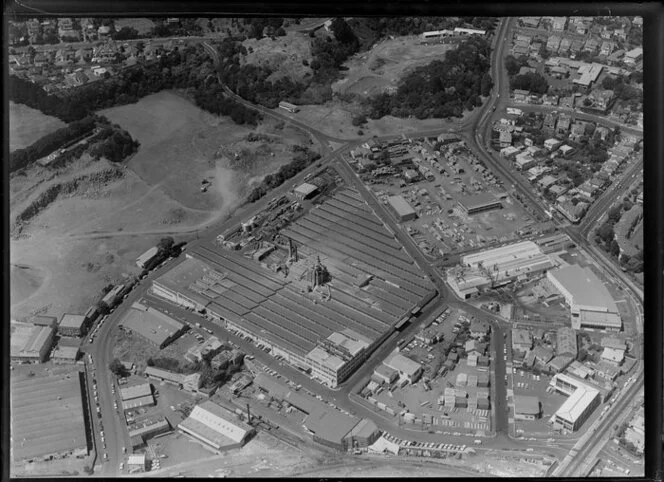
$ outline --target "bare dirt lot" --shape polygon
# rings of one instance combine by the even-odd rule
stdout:
[[[9,106],[9,127],[10,131],[9,135],[10,151],[27,147],[42,137],[66,125],[65,123],[58,119],[44,114],[37,110],[21,104],[17,104],[10,101]]]
[[[129,131],[141,144],[137,153],[120,169],[104,160],[94,161],[86,155],[65,167],[53,170],[34,165],[22,176],[14,175],[10,181],[10,217],[12,221],[49,188],[57,184],[71,183],[84,176],[113,171],[118,173],[104,182],[80,182],[66,194],[61,194],[29,220],[13,238],[10,245],[12,316],[19,320],[37,312],[58,316],[66,312],[83,313],[105,285],[138,274],[135,259],[165,235],[182,236],[224,219],[241,203],[250,185],[291,160],[290,145],[308,144],[309,138],[301,132],[269,120],[254,129],[235,125],[228,119],[209,115],[175,93],[163,92],[145,98],[135,104],[104,110],[102,114]],[[202,178],[212,183],[205,194],[200,189]],[[248,141],[247,135],[257,133],[266,137]]]

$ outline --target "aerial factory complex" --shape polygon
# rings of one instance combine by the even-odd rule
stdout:
[[[644,386],[643,17],[588,17],[192,18],[96,18],[31,17],[9,20],[10,216],[10,474],[14,477],[413,477],[644,477],[645,431]]]

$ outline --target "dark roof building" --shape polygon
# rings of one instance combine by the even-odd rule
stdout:
[[[493,194],[487,193],[483,193],[475,195],[467,196],[459,200],[458,203],[459,207],[468,215],[476,214],[478,213],[502,208],[502,204]]]

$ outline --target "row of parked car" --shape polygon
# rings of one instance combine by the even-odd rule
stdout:
[[[460,453],[465,451],[467,447],[466,445],[449,444],[432,442],[427,442],[405,441],[385,432],[382,436],[387,440],[396,444],[403,448],[429,449],[438,450],[443,450],[452,453]]]

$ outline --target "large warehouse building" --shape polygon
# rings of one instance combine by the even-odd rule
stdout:
[[[29,323],[11,321],[10,328],[10,356],[11,360],[21,362],[44,362],[48,356],[53,344],[55,336],[55,328],[52,326],[39,326]]]
[[[496,209],[502,209],[502,204],[492,193],[481,193],[474,195],[466,196],[458,201],[458,205],[467,215],[471,215]]]
[[[278,273],[239,254],[216,246],[202,244],[189,251],[185,260],[153,282],[152,293],[176,303],[201,311],[234,331],[245,334],[297,367],[308,370],[324,384],[334,387],[349,375],[373,349],[392,333],[396,325],[406,320],[435,296],[434,287],[356,192],[345,189],[280,232],[279,238],[285,241],[271,257],[296,245],[297,260],[288,266],[288,273]]]
[[[207,401],[194,408],[189,416],[177,426],[179,430],[203,442],[217,451],[239,448],[245,443],[254,431],[252,427],[237,419],[235,415],[211,401]]]
[[[567,303],[570,307],[571,313],[572,329],[595,329],[620,331],[623,324],[616,304],[608,290],[592,270],[576,265],[571,265],[566,267],[547,272],[547,277],[558,291],[564,296]]]
[[[532,241],[525,241],[467,255],[461,258],[461,268],[448,270],[447,281],[460,298],[466,299],[482,290],[501,286],[516,280],[541,273],[555,266],[553,260],[547,255]]]
[[[389,205],[393,212],[396,216],[399,222],[404,222],[416,219],[417,217],[417,213],[407,201],[402,196],[398,195],[399,196],[390,196],[387,200]]]
[[[78,337],[84,335],[86,331],[86,317],[83,315],[65,313],[62,317],[58,326],[58,333],[63,336]]]
[[[183,334],[186,330],[186,325],[175,320],[157,310],[145,306],[137,302],[135,302],[122,320],[121,325],[137,333],[162,349]]]
[[[88,454],[89,444],[86,427],[88,421],[83,403],[83,378],[78,370],[67,369],[51,375],[19,376],[12,377],[10,382],[11,440],[12,460],[16,462],[39,461],[70,456],[83,457]]]

